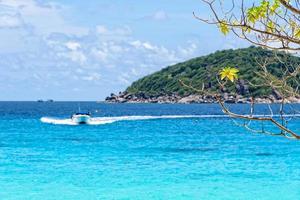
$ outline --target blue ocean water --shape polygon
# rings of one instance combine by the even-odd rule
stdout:
[[[78,102],[61,102],[47,103],[25,102],[0,102],[0,199],[9,200],[35,200],[112,199],[247,199],[300,199],[300,141],[289,140],[282,138],[250,133],[244,129],[236,126],[229,118],[218,116],[222,114],[218,105],[174,105],[144,104],[100,104],[89,102],[80,102],[81,110],[93,112],[94,116],[105,122],[97,125],[80,125],[76,126],[65,123],[55,124],[55,120],[62,122],[78,109]],[[231,109],[244,114],[249,109],[247,105],[233,105]],[[290,127],[296,130],[300,128],[299,119],[297,118],[290,122]],[[267,106],[260,105],[257,109],[257,114],[268,112]],[[253,126],[263,126],[261,123]]]

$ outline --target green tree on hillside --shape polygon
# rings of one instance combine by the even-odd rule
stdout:
[[[272,95],[272,89],[268,86],[256,87],[255,85],[264,83],[264,77],[257,76],[256,72],[262,72],[263,70],[259,65],[257,59],[263,60],[267,59],[275,61],[279,58],[285,62],[276,62],[270,63],[267,67],[272,74],[279,79],[283,76],[282,74],[285,68],[294,66],[300,64],[300,58],[283,52],[277,53],[273,51],[263,49],[259,47],[252,47],[233,50],[222,50],[206,56],[199,57],[167,67],[159,71],[144,77],[136,81],[126,90],[128,93],[135,94],[142,93],[148,96],[153,96],[171,94],[176,94],[183,96],[194,94],[195,91],[186,87],[182,87],[179,81],[180,80],[190,83],[197,88],[201,88],[204,82],[206,90],[215,91],[219,89],[218,81],[216,76],[223,68],[230,67],[238,67],[239,73],[239,80],[234,83],[229,82],[226,86],[226,92],[235,92],[237,86],[239,86],[238,95],[242,95],[245,99],[251,96],[256,97],[263,97]],[[248,82],[254,83],[251,85],[246,82]]]

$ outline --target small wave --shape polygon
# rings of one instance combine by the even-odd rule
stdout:
[[[259,156],[272,156],[274,154],[270,153],[257,153],[254,155]]]

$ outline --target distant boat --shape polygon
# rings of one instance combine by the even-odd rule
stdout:
[[[79,124],[88,124],[91,119],[91,115],[90,113],[86,113],[78,112],[80,113],[76,113],[72,115],[71,119],[74,123]]]
[[[40,99],[36,101],[40,103],[47,102],[51,102],[51,103],[55,101],[53,99],[49,99],[45,101],[45,100]]]

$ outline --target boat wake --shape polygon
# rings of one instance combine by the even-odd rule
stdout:
[[[206,118],[230,118],[230,116],[226,115],[164,115],[162,116],[127,116],[107,117],[95,117],[91,118],[87,124],[90,125],[99,125],[108,124],[120,121],[129,121],[144,120],[165,119],[174,119],[193,118],[197,118],[201,119]],[[44,123],[60,125],[77,125],[79,124],[75,122],[68,118],[69,119],[62,119],[47,117],[43,117],[39,120]],[[299,118],[300,117],[299,113],[294,115],[283,115],[286,117],[295,117]],[[259,117],[266,117],[269,115],[254,115],[252,116]],[[281,117],[278,115],[272,115],[272,117]],[[245,115],[243,116],[247,116],[249,115]]]
[[[165,115],[163,116],[128,116],[108,117],[95,117],[91,118],[89,122],[86,124],[91,125],[97,125],[108,124],[120,121],[130,121],[143,120],[162,119],[171,119],[190,118],[220,118],[229,117],[225,115]],[[79,125],[70,119],[62,119],[47,117],[43,117],[39,120],[44,123],[54,124],[61,125]]]

